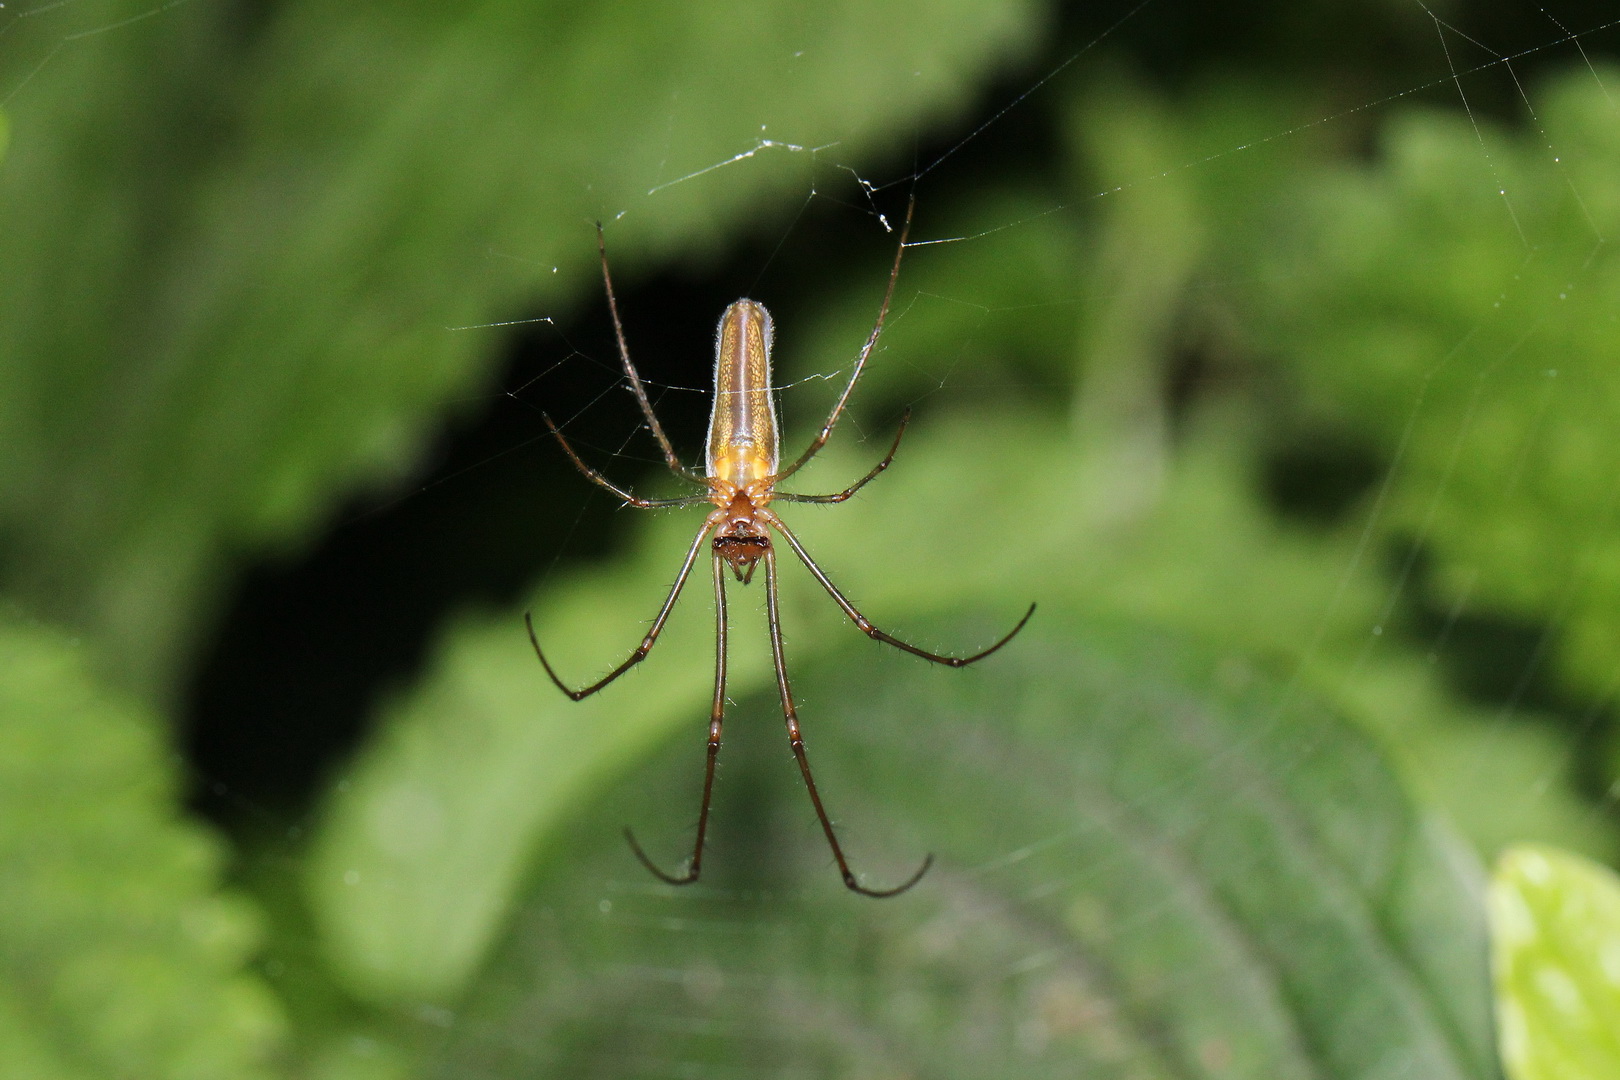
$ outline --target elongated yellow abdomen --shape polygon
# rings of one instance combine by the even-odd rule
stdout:
[[[771,377],[772,319],[763,305],[743,298],[730,305],[720,319],[717,334],[714,392],[707,453],[707,475],[740,489],[773,476],[779,464],[779,441]]]

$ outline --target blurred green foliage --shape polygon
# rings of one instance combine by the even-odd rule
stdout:
[[[1504,1064],[1510,1080],[1595,1080],[1620,1074],[1620,1032],[1613,1020],[1620,1012],[1620,880],[1611,869],[1556,849],[1526,845],[1509,849],[1497,863],[1489,893],[1493,943],[1493,963]]]
[[[1324,168],[1296,188],[1252,312],[1263,339],[1286,365],[1311,416],[1367,438],[1392,462],[1381,531],[1420,543],[1433,561],[1433,602],[1444,609],[1471,602],[1556,632],[1559,646],[1549,657],[1573,691],[1589,699],[1613,694],[1620,633],[1620,448],[1612,434],[1620,406],[1620,265],[1607,252],[1607,238],[1620,228],[1620,122],[1605,86],[1620,83],[1620,68],[1573,69],[1552,84],[1535,88],[1533,120],[1518,131],[1456,113],[1413,111],[1392,119],[1381,135],[1376,165]]]
[[[220,844],[181,816],[170,716],[239,561],[313,545],[342,499],[412,476],[436,431],[488,394],[504,331],[447,329],[564,311],[597,286],[588,221],[606,218],[620,280],[709,258],[840,179],[967,110],[984,84],[1037,44],[1049,14],[1030,1],[622,8],[492,1],[457,7],[81,0],[8,21],[10,146],[0,184],[0,589],[25,611],[0,633],[6,877],[0,887],[0,1065],[19,1077],[577,1075],[588,1065],[779,1062],[862,1076],[1029,1068],[1104,1076],[1492,1076],[1475,855],[1530,838],[1613,858],[1616,822],[1574,782],[1577,744],[1549,713],[1568,701],[1602,724],[1615,647],[1614,326],[1618,131],[1605,68],[1526,87],[1527,125],[1396,103],[1367,132],[1296,72],[1202,73],[1172,94],[1100,51],[1041,91],[1056,157],[1044,171],[989,170],[968,189],[920,188],[922,246],[910,252],[889,329],[848,423],[803,477],[805,490],[842,488],[888,445],[882,404],[915,403],[918,416],[894,467],[855,502],[791,515],[811,551],[875,621],[931,648],[968,647],[1042,602],[1029,634],[979,671],[939,672],[865,646],[808,578],[785,569],[789,651],[810,733],[863,866],[892,877],[912,851],[938,850],[940,869],[915,895],[876,907],[841,894],[781,759],[754,589],[735,595],[734,714],[709,888],[676,896],[644,879],[611,830],[629,818],[677,851],[689,819],[713,639],[702,595],[688,597],[651,660],[614,690],[576,706],[545,684],[513,610],[460,612],[320,802],[309,844],[285,851],[280,820],[239,836],[244,896],[220,890]],[[570,678],[601,670],[632,646],[698,520],[655,514],[632,525],[625,559],[551,574],[532,594],[537,628]],[[777,333],[789,432],[808,431],[842,371],[871,325],[885,264],[828,280]],[[1458,691],[1415,607],[1515,619],[1541,630],[1556,694],[1486,703]],[[1290,511],[1267,485],[1279,453],[1301,444],[1366,453],[1374,480],[1315,517]],[[568,514],[586,498],[584,480],[554,496]],[[269,959],[249,970],[261,920]]]
[[[258,945],[258,921],[246,901],[219,893],[223,858],[219,843],[181,815],[176,805],[177,771],[161,725],[146,710],[97,683],[81,645],[6,611],[0,623],[0,651],[6,675],[0,681],[0,973],[0,1075],[19,1078],[151,1077],[155,1080],[274,1077],[271,1055],[284,1035],[280,1008],[265,983],[240,969]]]

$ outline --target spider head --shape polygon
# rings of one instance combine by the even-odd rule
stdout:
[[[713,540],[714,552],[728,563],[739,581],[746,584],[750,581],[759,562],[764,559],[771,545],[763,523],[759,518],[760,507],[746,490],[739,489],[728,493],[732,496],[724,505],[724,513],[720,516],[721,524]]]
[[[769,539],[762,534],[746,535],[720,534],[713,539],[713,546],[717,554],[728,563],[739,581],[746,584],[750,581],[758,565],[770,547]]]

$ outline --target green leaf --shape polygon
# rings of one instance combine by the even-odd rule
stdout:
[[[10,24],[10,55],[41,58],[39,69],[12,102],[16,141],[0,181],[0,259],[13,283],[0,301],[0,532],[9,547],[4,585],[104,643],[122,678],[162,690],[207,611],[228,556],[296,542],[342,494],[404,474],[450,402],[476,400],[508,332],[448,329],[563,310],[582,289],[597,289],[590,219],[608,219],[624,278],[653,258],[702,257],[828,169],[895,146],[894,137],[966,106],[975,85],[1030,37],[1034,1],[803,5],[702,3],[652,9],[507,0],[467,5],[279,3],[245,33],[225,6],[112,1],[46,9]],[[837,140],[836,153],[760,147],[762,137],[809,148]],[[758,149],[758,157],[726,169],[703,170]]]
[[[1610,869],[1574,854],[1543,846],[1521,846],[1509,850],[1498,860],[1489,889],[1490,922],[1501,1053],[1511,1080],[1605,1080],[1620,1075],[1620,878]]]
[[[243,900],[219,894],[222,854],[214,838],[176,814],[173,756],[161,745],[152,716],[100,688],[87,670],[82,649],[57,634],[7,616],[0,620],[0,650],[6,676],[0,680],[0,930],[0,1076],[42,1080],[123,1076],[170,1080],[265,1077],[282,1028],[279,1008],[259,979],[243,970],[257,940],[257,918]]]
[[[911,893],[881,902],[850,895],[840,883],[787,751],[774,690],[752,695],[731,708],[703,882],[681,890],[657,884],[635,861],[618,831],[626,822],[666,867],[678,868],[692,841],[705,726],[699,720],[577,809],[543,850],[530,884],[430,1076],[731,1074],[752,1069],[834,1075],[1340,1078],[1493,1076],[1479,873],[1464,853],[1408,803],[1391,773],[1363,738],[1291,688],[1167,635],[1073,621],[1043,609],[1021,638],[980,667],[949,672],[867,643],[792,672],[816,776],[855,866],[873,886],[901,881],[928,850],[938,862]],[[999,618],[932,625],[923,640],[971,647],[999,630]]]

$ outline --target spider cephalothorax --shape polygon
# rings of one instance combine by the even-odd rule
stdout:
[[[719,517],[712,544],[715,555],[731,567],[737,580],[745,584],[750,582],[757,566],[771,546],[768,533],[760,512],[762,508],[745,490],[732,489],[732,496],[713,517]],[[725,496],[722,490],[715,495],[717,503]]]

